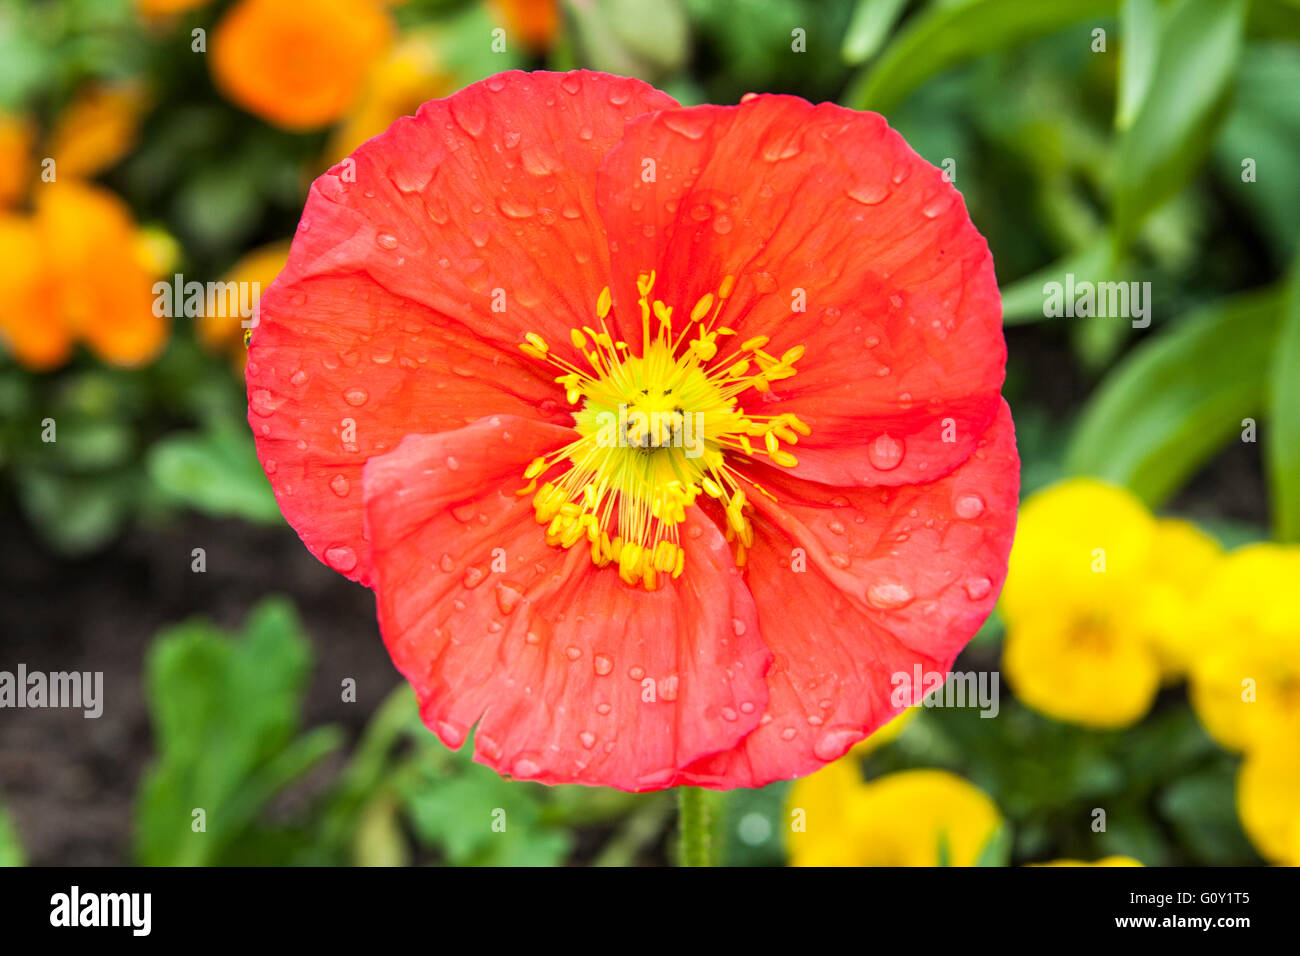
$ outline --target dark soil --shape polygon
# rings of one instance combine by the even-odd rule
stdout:
[[[223,627],[238,629],[249,609],[270,592],[289,595],[296,603],[317,660],[305,706],[304,727],[335,723],[355,735],[385,695],[400,682],[377,632],[372,594],[316,562],[288,527],[262,528],[189,516],[178,526],[132,532],[103,554],[84,560],[58,559],[47,554],[12,511],[0,519],[0,601],[4,622],[0,670],[14,671],[20,661],[33,671],[103,671],[103,715],[87,720],[79,709],[0,709],[0,798],[12,815],[30,863],[38,865],[106,865],[131,863],[131,816],[137,781],[152,755],[152,741],[142,686],[145,651],[159,629],[199,613]],[[358,704],[342,704],[338,687],[345,676],[357,680]],[[190,553],[195,546],[206,549],[207,573],[192,573]]]

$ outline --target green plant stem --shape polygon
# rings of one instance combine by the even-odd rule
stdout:
[[[714,837],[714,794],[701,788],[691,787],[677,787],[679,812],[679,865],[686,867],[704,867],[716,865],[716,848]]]

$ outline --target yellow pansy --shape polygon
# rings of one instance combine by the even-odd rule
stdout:
[[[1210,645],[1196,621],[1196,603],[1207,580],[1223,556],[1223,551],[1216,541],[1189,522],[1175,519],[1157,521],[1152,551],[1154,561],[1147,590],[1138,609],[1138,621],[1145,635],[1155,648],[1165,675],[1171,679],[1185,676],[1190,666]]]
[[[1197,608],[1201,642],[1207,648],[1192,665],[1190,685],[1192,703],[1203,725],[1216,740],[1229,749],[1247,751],[1300,740],[1300,602],[1294,596],[1300,576],[1300,547],[1261,544],[1246,546],[1226,556],[1206,584]]]
[[[1293,740],[1284,744],[1265,748],[1248,755],[1241,766],[1237,783],[1237,808],[1244,830],[1261,855],[1272,862],[1292,866],[1300,866],[1300,741]]]
[[[1132,857],[1113,855],[1092,862],[1070,859],[1062,859],[1028,865],[1039,867],[1143,867],[1142,863]]]
[[[1006,628],[1003,669],[1017,696],[1030,707],[1057,718],[1095,727],[1122,727],[1137,721],[1147,712],[1160,684],[1160,662],[1154,649],[1135,624],[1135,611],[1148,596],[1157,523],[1138,500],[1126,491],[1091,480],[1066,481],[1030,498],[1022,507],[1001,606]]]
[[[857,757],[861,757],[895,741],[911,723],[921,707],[908,707],[902,711],[895,717],[853,747],[851,753]]]
[[[984,793],[959,776],[943,770],[912,770],[891,774],[863,783],[856,762],[846,758],[792,784],[787,802],[792,829],[788,841],[791,866],[901,866],[973,866],[1003,823],[998,809]]]

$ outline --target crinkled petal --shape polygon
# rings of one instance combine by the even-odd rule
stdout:
[[[533,514],[530,495],[516,495],[526,462],[565,443],[572,431],[504,415],[436,435],[411,435],[392,453],[372,459],[365,470],[365,492],[379,619],[393,661],[416,689],[425,723],[449,746],[459,747],[475,724],[475,758],[502,773],[549,783],[579,782],[640,791],[674,785],[682,767],[706,755],[730,748],[757,725],[766,704],[765,672],[771,657],[760,639],[755,607],[720,533],[694,508],[683,536],[686,573],[655,591],[627,587],[612,568],[595,568],[582,542],[569,551],[547,545]]]
[[[748,557],[747,577],[758,609],[764,640],[776,656],[767,678],[771,701],[760,726],[732,751],[706,759],[692,767],[683,782],[713,787],[755,786],[808,773],[844,754],[852,745],[917,700],[894,694],[896,686],[923,690],[929,674],[947,675],[954,658],[991,612],[1004,578],[1015,524],[1019,466],[1009,408],[1005,404],[970,458],[945,478],[932,483],[898,488],[848,489],[816,485],[767,470],[758,480],[780,500],[777,504],[755,491],[755,544]]]
[[[939,170],[922,160],[880,116],[785,96],[759,95],[733,107],[706,106],[661,111],[635,119],[600,169],[598,199],[611,240],[614,301],[622,336],[632,342],[641,336],[635,281],[638,273],[656,271],[655,295],[683,316],[729,274],[737,281],[719,321],[744,339],[765,334],[774,357],[802,344],[807,350],[794,377],[774,383],[761,411],[796,413],[813,428],[796,450],[801,478],[840,485],[904,484],[941,477],[967,458],[998,409],[1005,359],[1000,300],[987,244],[972,225],[960,195]]]
[[[488,414],[528,414],[555,422],[570,420],[557,406],[564,394],[545,365],[525,359],[516,347],[528,329],[555,338],[589,319],[609,268],[605,234],[594,208],[595,169],[630,117],[645,109],[674,105],[671,99],[636,80],[580,71],[575,73],[504,73],[423,106],[415,117],[402,119],[314,182],[285,270],[262,299],[246,372],[252,424],[261,457],[286,517],[316,556],[353,579],[368,581],[369,565],[358,486],[365,459],[392,449],[405,434],[454,428]]]

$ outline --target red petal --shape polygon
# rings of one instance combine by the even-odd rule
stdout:
[[[278,280],[260,300],[261,318],[245,365],[251,423],[261,459],[285,517],[316,556],[341,573],[366,583],[369,575],[369,546],[363,534],[362,468],[368,458],[392,451],[406,434],[456,428],[490,413],[519,414],[560,423],[572,422],[568,411],[557,404],[558,390],[538,365],[519,353],[507,353],[439,315],[391,294],[366,276],[325,276],[286,283]]]
[[[594,201],[596,167],[630,118],[645,109],[676,105],[670,98],[635,80],[582,71],[570,74],[504,73],[423,106],[415,118],[403,118],[314,183],[285,270],[263,298],[247,369],[250,416],[259,451],[285,516],[315,555],[354,580],[368,581],[368,546],[362,535],[360,469],[368,457],[391,450],[406,433],[443,431],[487,414],[531,414],[558,422],[570,420],[555,404],[564,396],[548,370],[516,350],[525,330],[567,339],[569,326],[589,321],[609,269],[606,237]],[[348,419],[355,424],[355,441],[342,440]]]
[[[775,383],[763,413],[795,412],[812,427],[812,436],[799,442],[800,477],[840,485],[903,484],[941,477],[967,457],[997,410],[1005,360],[998,292],[987,245],[971,223],[961,197],[940,171],[923,161],[879,115],[766,94],[732,107],[708,106],[647,114],[632,122],[599,171],[598,199],[611,239],[615,302],[624,339],[640,340],[640,320],[634,281],[638,273],[657,270],[655,294],[682,315],[730,274],[738,281],[720,321],[745,336],[770,335],[773,355],[801,344],[808,349],[795,377]],[[806,311],[794,311],[798,290],[804,290]]]
[[[477,82],[446,98],[426,102],[414,117],[402,118],[314,182],[286,269],[295,278],[324,273],[367,273],[395,293],[466,324],[485,337],[514,350],[528,330],[554,340],[567,339],[570,327],[591,322],[598,295],[609,279],[607,240],[595,203],[596,168],[632,118],[644,111],[676,106],[675,100],[637,80],[588,71],[557,73],[511,71]]]
[[[711,757],[692,767],[682,782],[714,787],[756,786],[810,773],[895,716],[901,708],[891,699],[893,675],[948,671],[957,654],[991,612],[1004,579],[1015,524],[1019,465],[1009,408],[1004,404],[973,455],[951,474],[938,482],[902,488],[840,489],[798,481],[767,467],[759,480],[780,499],[779,505],[754,492],[756,543],[748,559],[747,578],[758,607],[764,640],[776,655],[767,677],[771,700],[761,726],[731,752]],[[805,551],[806,572],[793,571],[796,547]]]
[[[562,444],[572,432],[518,418],[485,419],[455,432],[410,436],[392,453],[372,460],[366,467],[365,492],[379,619],[392,659],[415,688],[425,723],[449,746],[459,747],[477,721],[475,758],[505,774],[553,783],[581,782],[641,791],[673,785],[683,765],[732,746],[757,725],[767,699],[763,675],[771,658],[759,637],[755,609],[722,536],[695,508],[684,538],[687,573],[653,592],[625,586],[612,568],[595,569],[581,544],[568,551],[548,546],[532,512],[531,496],[516,496],[527,461]],[[653,681],[654,702],[644,700],[647,679]]]

